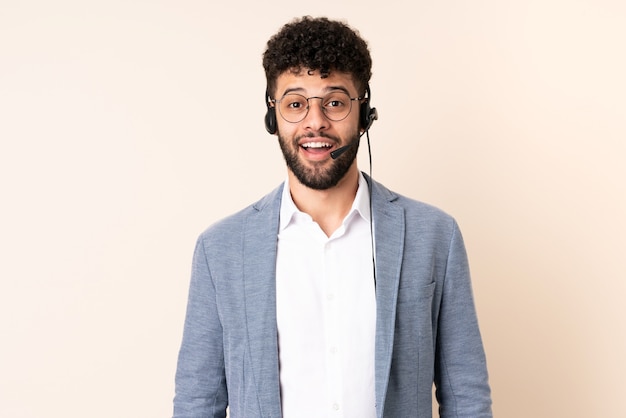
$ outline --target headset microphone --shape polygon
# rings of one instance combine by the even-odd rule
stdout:
[[[331,158],[334,160],[341,156],[342,155],[350,148],[355,145],[358,141],[358,139],[345,146],[339,148],[335,150],[330,153]]]

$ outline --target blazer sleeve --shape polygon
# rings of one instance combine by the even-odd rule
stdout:
[[[440,418],[492,418],[490,388],[488,382],[487,367],[474,304],[467,256],[460,230],[455,221],[451,237],[441,300],[436,347],[435,373],[436,396],[439,403]]]
[[[175,381],[174,418],[225,418],[228,400],[225,373],[222,328],[216,301],[216,287],[210,272],[202,237],[197,240],[193,258],[192,270],[182,342],[179,354]]]

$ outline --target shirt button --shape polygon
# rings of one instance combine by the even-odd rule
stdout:
[[[333,346],[334,347],[331,347],[330,351],[332,354],[336,354],[338,350],[337,347]]]
[[[335,403],[332,406],[333,410],[338,411],[339,409],[339,404]]]

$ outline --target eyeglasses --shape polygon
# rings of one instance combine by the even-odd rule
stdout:
[[[353,101],[362,100],[364,97],[358,97],[352,98],[346,93],[342,91],[335,91],[322,96],[324,97],[313,96],[308,98],[296,93],[287,93],[279,100],[269,100],[274,103],[278,108],[279,112],[285,121],[292,123],[297,123],[305,119],[309,111],[310,107],[309,99],[321,99],[321,108],[327,118],[332,121],[340,121],[346,118],[350,114]]]

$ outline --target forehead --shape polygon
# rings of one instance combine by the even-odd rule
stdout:
[[[309,71],[304,69],[299,71],[286,71],[280,74],[276,80],[276,96],[281,97],[286,91],[294,91],[311,94],[319,94],[334,89],[339,89],[346,90],[350,95],[358,93],[354,80],[351,74],[343,72],[333,71],[323,78],[319,71]]]

